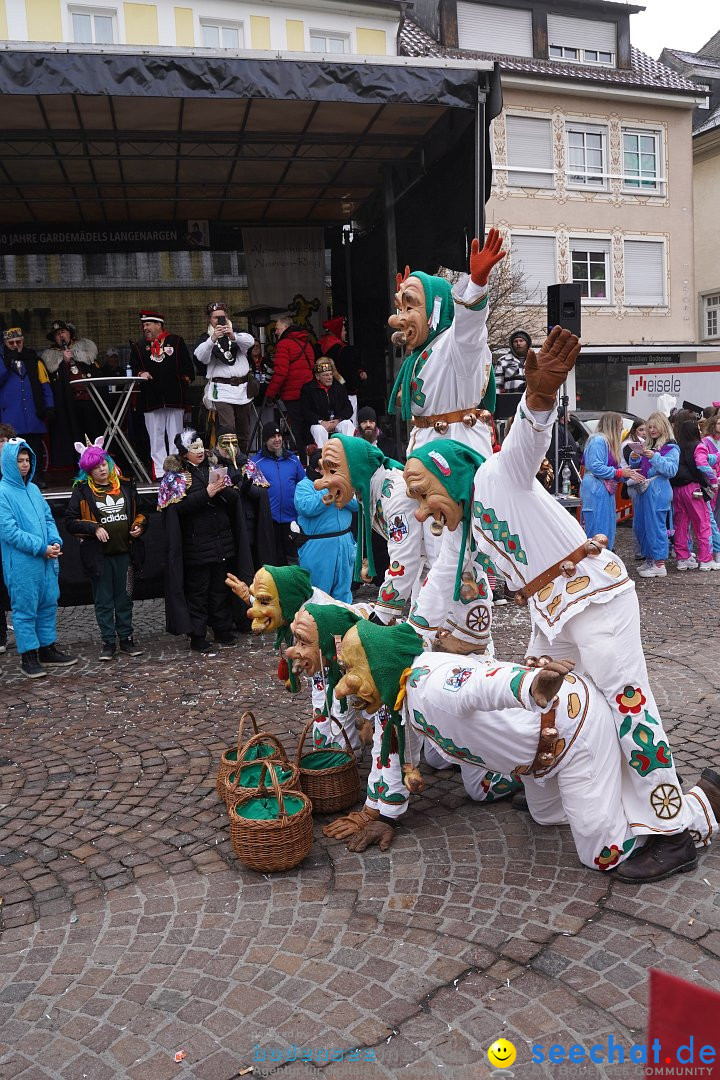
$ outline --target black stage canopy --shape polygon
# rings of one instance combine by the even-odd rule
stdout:
[[[34,227],[50,221],[57,227],[120,223],[185,222],[194,218],[245,224],[300,224],[337,225],[357,219],[374,223],[445,155],[462,141],[472,140],[476,225],[480,225],[485,186],[486,98],[496,83],[492,64],[481,61],[309,57],[251,53],[222,57],[204,50],[130,51],[118,48],[98,51],[77,46],[15,47],[0,51],[0,233],[31,236]]]

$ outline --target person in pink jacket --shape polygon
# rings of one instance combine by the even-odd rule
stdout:
[[[710,514],[708,501],[717,485],[713,485],[701,466],[707,467],[708,457],[707,449],[701,445],[697,419],[686,419],[681,423],[677,435],[680,454],[678,470],[671,480],[673,491],[673,508],[675,532],[675,548],[678,570],[693,569],[697,565],[690,555],[689,546],[689,531],[691,525],[697,540],[697,552],[700,571],[707,571],[719,567],[720,563],[715,563],[712,556]]]
[[[701,428],[705,433],[700,445],[707,451],[707,464],[700,463],[699,468],[712,480],[710,470],[714,471],[715,477],[714,484],[716,491],[710,502],[713,558],[715,564],[720,566],[720,502],[717,489],[720,484],[720,409],[701,423]]]

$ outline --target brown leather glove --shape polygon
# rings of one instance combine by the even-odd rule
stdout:
[[[526,397],[529,409],[539,412],[547,412],[554,407],[557,392],[566,380],[568,374],[574,366],[581,349],[579,339],[569,331],[556,326],[549,334],[537,355],[532,349],[528,351],[525,362],[525,374],[527,386]]]
[[[412,793],[419,794],[423,792],[425,788],[425,783],[418,767],[406,764],[402,766],[403,776],[403,785]]]
[[[367,825],[363,830],[352,837],[347,844],[348,851],[361,852],[372,846],[377,845],[381,851],[387,851],[391,845],[395,834],[395,829],[389,823],[378,820]]]
[[[344,840],[355,835],[379,819],[379,811],[366,807],[362,811],[350,813],[339,818],[323,827],[323,834],[330,838]]]
[[[551,660],[540,668],[532,683],[531,694],[536,703],[543,709],[551,703],[561,688],[564,678],[574,667],[574,661],[568,660]]]

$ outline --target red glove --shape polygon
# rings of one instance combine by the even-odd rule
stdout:
[[[479,242],[477,238],[472,240],[470,259],[470,275],[473,283],[479,286],[485,286],[488,281],[490,272],[494,266],[506,256],[507,252],[502,249],[502,237],[497,229],[491,228],[488,233],[483,248],[479,249]]]

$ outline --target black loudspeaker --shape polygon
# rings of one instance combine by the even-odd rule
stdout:
[[[576,284],[555,284],[549,286],[547,292],[547,324],[549,329],[557,325],[569,330],[580,338],[581,334],[581,293],[580,286]]]

